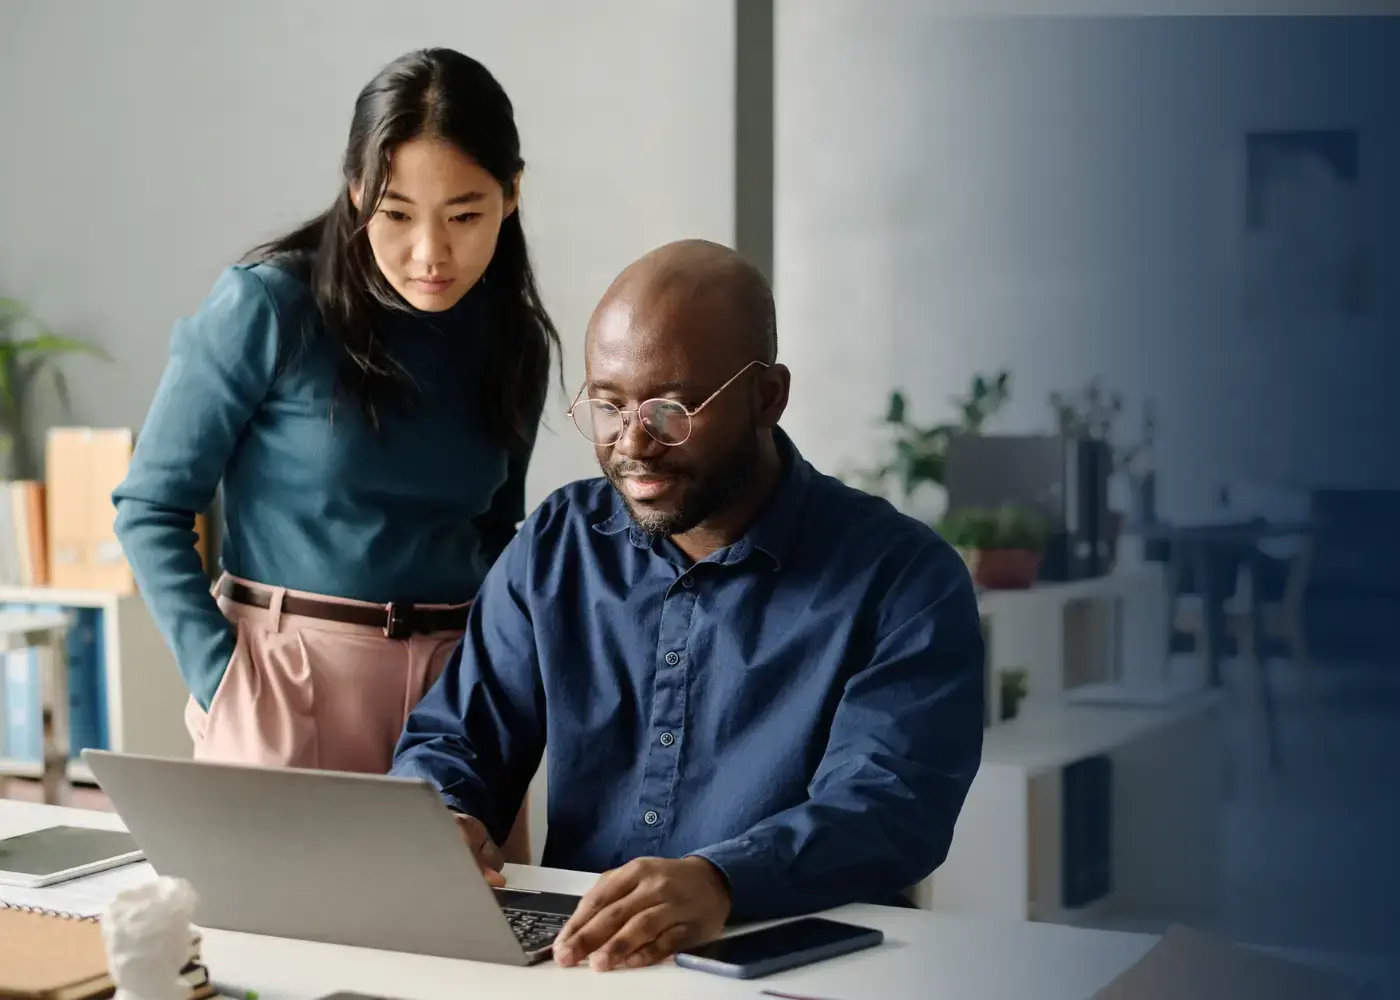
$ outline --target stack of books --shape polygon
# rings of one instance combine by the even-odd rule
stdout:
[[[0,481],[0,585],[35,587],[46,586],[49,582],[48,535],[46,528],[45,487],[42,482],[30,480]]]
[[[117,988],[109,973],[107,955],[98,918],[55,911],[19,908],[0,900],[0,997],[18,1000],[97,1000],[113,997]],[[219,996],[200,957],[200,940],[197,934],[192,940],[189,958],[180,975],[189,1000],[206,1000]]]

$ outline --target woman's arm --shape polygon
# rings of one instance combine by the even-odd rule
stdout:
[[[531,429],[528,441],[508,458],[506,478],[494,495],[490,507],[475,522],[479,532],[483,559],[488,568],[494,564],[516,533],[517,527],[525,518],[526,480],[538,429],[539,413]]]
[[[138,586],[194,697],[206,709],[233,652],[235,636],[210,592],[210,583],[195,547],[194,517],[209,507],[228,461],[249,419],[265,397],[277,368],[278,323],[274,302],[260,278],[244,267],[226,269],[196,313],[177,322],[171,338],[170,358],[137,441],[128,477],[114,492],[116,531]]]

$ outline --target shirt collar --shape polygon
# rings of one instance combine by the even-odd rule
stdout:
[[[801,455],[791,440],[781,428],[775,427],[773,433],[779,456],[783,467],[777,487],[753,524],[741,539],[710,557],[710,561],[726,565],[735,565],[755,553],[760,553],[771,561],[774,569],[781,569],[783,561],[790,551],[801,512],[801,507],[816,471]],[[652,548],[653,538],[636,527],[620,497],[614,492],[616,510],[603,520],[593,525],[594,530],[604,535],[613,536],[627,530],[631,543],[639,548]]]

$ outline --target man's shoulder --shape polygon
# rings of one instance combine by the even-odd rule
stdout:
[[[522,529],[537,538],[554,537],[569,534],[581,528],[588,528],[599,525],[618,515],[625,517],[625,510],[610,483],[604,477],[592,477],[571,482],[552,491],[528,517]]]
[[[879,604],[893,614],[905,614],[960,594],[970,594],[973,590],[969,571],[961,556],[932,526],[896,508],[888,499],[858,490],[829,475],[819,473],[813,478],[811,497],[802,529],[806,549],[832,569],[864,581]]]
[[[888,499],[859,490],[828,474],[815,472],[811,486],[811,494],[815,502],[809,510],[814,517],[807,524],[830,534],[836,539],[862,546],[870,555],[906,555],[952,550],[932,526],[898,509]]]

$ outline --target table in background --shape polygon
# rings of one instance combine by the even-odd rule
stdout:
[[[1241,567],[1249,573],[1253,584],[1248,587],[1249,615],[1253,631],[1252,646],[1257,656],[1265,656],[1260,568],[1267,557],[1260,545],[1268,541],[1310,535],[1316,526],[1310,521],[1271,521],[1261,517],[1242,521],[1178,525],[1160,524],[1138,529],[1146,542],[1167,545],[1172,599],[1180,595],[1186,570],[1191,569],[1195,590],[1200,596],[1204,621],[1201,655],[1211,686],[1222,685],[1221,663],[1226,631],[1226,604],[1234,592]],[[1276,713],[1268,683],[1260,683],[1260,693],[1271,765],[1279,766]],[[1263,680],[1263,661],[1257,665]]]

